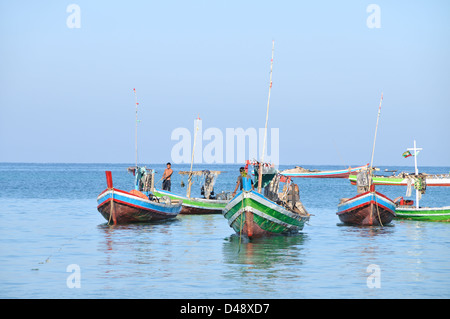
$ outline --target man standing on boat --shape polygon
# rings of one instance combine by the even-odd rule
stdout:
[[[164,171],[162,179],[163,179],[162,188],[162,189],[170,192],[171,190],[171,177],[173,173],[173,171],[171,168],[171,163],[169,162],[165,165],[167,165],[167,167]]]
[[[239,186],[241,191],[243,188],[243,179],[244,177],[248,177],[244,167],[240,167],[240,175],[238,176],[235,189],[232,195],[233,197],[237,194],[236,193]],[[251,180],[252,190],[254,189],[253,182]]]

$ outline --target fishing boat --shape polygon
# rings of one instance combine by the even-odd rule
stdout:
[[[183,214],[197,215],[204,214],[220,214],[231,197],[229,193],[223,192],[216,195],[214,192],[214,186],[218,176],[223,172],[219,171],[211,171],[209,170],[193,171],[193,166],[197,133],[201,124],[201,120],[199,115],[196,120],[196,130],[195,130],[190,169],[189,171],[182,171],[178,173],[183,176],[188,175],[188,184],[186,192],[186,196],[179,195],[169,191],[159,189],[155,189],[154,196],[161,197],[165,196],[175,200],[182,200],[183,202],[182,208],[180,213]],[[201,178],[203,181],[201,188],[201,195],[204,197],[191,197],[191,191],[194,177]],[[183,181],[181,186],[184,186]]]
[[[299,199],[298,186],[291,182],[285,185],[284,192],[278,193],[277,189],[279,186],[281,175],[269,172],[262,176],[271,182],[261,183],[264,188],[264,194],[259,193],[253,189],[250,176],[248,175],[243,177],[243,190],[238,193],[226,206],[223,211],[223,215],[228,221],[229,226],[238,234],[251,238],[265,237],[269,236],[295,234],[302,230],[306,221],[308,221],[310,216],[305,209]],[[257,171],[254,176],[258,176]],[[256,180],[254,184],[259,184]]]
[[[350,167],[346,169],[336,170],[327,170],[323,171],[319,170],[311,170],[298,166],[292,169],[287,169],[280,172],[283,176],[289,177],[302,178],[349,178],[350,174],[354,174],[368,167],[369,163],[365,165],[356,167]]]
[[[411,205],[403,205],[398,202],[396,208],[396,218],[401,219],[405,219],[421,221],[431,221],[450,222],[450,206],[440,207],[420,207],[418,208]]]
[[[414,183],[411,179],[408,180],[406,197],[410,197],[412,188],[414,186],[416,195],[416,201],[410,200],[404,200],[403,196],[393,200],[396,204],[396,217],[400,219],[407,219],[421,221],[450,221],[450,206],[438,207],[420,207],[420,202],[422,195],[426,193],[426,188],[430,186],[428,176],[426,175],[419,174],[417,163],[417,159],[418,151],[422,151],[422,148],[416,148],[416,142],[414,139],[414,148],[408,148],[408,151],[414,151],[410,156],[414,156],[415,164]]]
[[[113,223],[114,225],[119,224],[159,221],[173,219],[177,217],[181,210],[182,200],[172,200],[166,197],[162,198],[158,198],[151,193],[154,191],[154,177],[155,173],[153,170],[138,166],[138,144],[137,140],[138,116],[138,103],[135,89],[133,89],[135,97],[136,113],[135,145],[136,159],[136,165],[127,169],[135,175],[135,184],[134,189],[128,192],[113,187],[112,175],[111,171],[106,171],[107,188],[97,196],[97,202],[98,204],[97,209],[108,222],[108,224]]]
[[[389,176],[375,175],[373,177],[373,183],[376,185],[381,185],[404,186],[408,186],[408,184],[414,183],[418,178],[425,177],[426,185],[432,187],[443,186],[450,187],[450,174],[427,174],[423,173],[419,175],[406,173],[403,172],[396,175]],[[355,185],[357,176],[352,174],[348,177],[351,184]]]
[[[222,172],[216,171],[202,170],[204,171],[182,171],[178,174],[184,175],[188,175],[188,182],[190,186],[188,186],[186,196],[179,195],[171,192],[159,189],[155,189],[153,193],[156,197],[160,198],[166,196],[174,200],[180,200],[183,202],[180,214],[193,214],[197,215],[204,214],[221,214],[223,209],[229,201],[231,194],[223,192],[215,195],[213,186],[217,177]],[[201,194],[203,198],[199,197],[195,198],[190,196],[191,191],[192,179],[193,175],[203,179],[203,184],[201,187]]]
[[[116,224],[143,223],[173,219],[177,217],[181,210],[182,200],[161,200],[148,193],[146,194],[138,189],[134,189],[128,192],[113,187],[112,176],[111,171],[106,171],[107,184],[107,188],[97,196],[97,202],[98,204],[97,209],[106,220],[110,223]],[[147,170],[144,168],[138,168],[137,170],[147,172],[141,175],[136,173],[137,186],[143,178],[148,179]]]
[[[266,121],[264,139],[262,150],[261,161],[254,163],[254,175],[256,178],[254,185],[248,170],[248,164],[246,170],[241,171],[242,181],[242,190],[235,195],[223,210],[223,215],[228,221],[229,226],[239,235],[251,238],[298,233],[303,228],[305,221],[309,220],[309,215],[304,208],[299,197],[298,186],[293,183],[285,184],[285,192],[278,193],[279,184],[281,175],[277,174],[277,171],[274,166],[268,163],[264,164],[264,156],[265,152],[270,96],[272,85],[272,70],[273,64],[274,42],[273,43],[270,75],[269,96],[267,106]],[[257,191],[253,190],[256,183],[258,186]],[[264,187],[264,194],[261,192]]]
[[[358,173],[357,184],[357,190],[359,194],[349,199],[346,198],[342,199],[338,205],[337,215],[342,222],[347,224],[363,226],[383,226],[390,223],[395,216],[395,205],[393,201],[386,196],[380,193],[375,191],[375,186],[372,181],[373,171],[374,171],[373,164],[378,124],[381,110],[381,104],[383,99],[383,95],[382,93],[379,106],[371,159],[370,166],[368,169],[363,169]]]
[[[348,224],[364,226],[383,226],[390,223],[395,216],[396,207],[393,201],[384,195],[375,191],[373,186],[372,190],[355,196],[355,197],[348,199],[342,199],[340,204],[338,206],[338,210],[337,215],[342,222]]]

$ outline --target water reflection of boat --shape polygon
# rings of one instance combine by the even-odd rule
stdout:
[[[176,225],[180,223],[180,219],[174,219],[163,222],[157,223],[143,223],[119,224],[114,227],[110,227],[104,223],[97,226],[100,240],[97,246],[102,271],[100,277],[109,280],[112,278],[143,278],[148,276],[150,268],[153,275],[163,276],[170,274],[171,270],[166,267],[175,257],[175,251],[172,249],[154,249],[158,246],[173,246],[176,231]]]
[[[301,251],[307,238],[307,234],[302,234],[287,236],[265,237],[249,240],[244,238],[240,238],[236,233],[227,238],[223,245],[224,263],[229,264],[243,264],[251,266],[258,269],[271,268],[273,264],[278,263],[285,265],[298,265],[303,263],[301,256]]]

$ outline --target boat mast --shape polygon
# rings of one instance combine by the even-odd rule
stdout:
[[[136,113],[135,134],[135,160],[136,168],[137,170],[138,162],[138,147],[137,136],[138,120],[138,107],[139,103],[137,101],[137,97],[135,88],[133,88],[134,93],[135,97],[135,101],[136,109],[135,113]]]
[[[372,177],[373,173],[373,161],[375,148],[377,133],[378,126],[381,110],[381,106],[383,98],[383,93],[381,93],[381,95],[378,112],[377,117],[376,127],[375,132],[373,146],[371,158],[370,167],[370,174]],[[369,190],[372,184],[372,178],[370,178],[369,181]]]
[[[194,139],[192,153],[191,160],[190,173],[189,171],[188,181],[187,196],[189,199],[191,194],[192,176],[192,172],[194,156],[196,141],[197,134],[199,129],[199,121],[201,120],[198,115],[196,126],[196,130],[194,134]]]
[[[409,148],[406,150],[410,151],[414,151],[415,169],[415,174],[418,179],[418,172],[417,161],[417,157],[418,151],[422,150],[422,148],[417,148],[416,145],[416,140],[414,140],[414,146],[413,148]],[[419,208],[419,192],[417,188],[416,189],[416,208]]]
[[[378,112],[376,126],[374,139],[371,160],[370,168],[372,169],[373,163],[374,154],[376,141],[377,134],[377,130],[379,121],[379,119],[381,111],[381,106],[383,98],[383,94],[382,92],[381,97]]]
[[[264,159],[265,148],[266,144],[267,130],[268,119],[269,111],[270,96],[272,85],[272,71],[273,67],[274,49],[274,39],[272,42],[272,54],[270,72],[270,79],[269,90],[267,107],[266,116],[265,128],[264,135],[264,140],[262,152],[261,159],[259,167],[258,189],[258,193],[261,193],[262,181],[262,173],[263,167],[262,167]]]

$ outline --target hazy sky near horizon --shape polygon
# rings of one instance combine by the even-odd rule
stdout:
[[[182,127],[194,131],[194,119],[200,115],[204,129],[217,128],[225,133],[226,128],[262,128],[265,124],[272,40],[276,41],[268,127],[279,128],[279,156],[281,164],[309,165],[360,165],[370,162],[380,95],[384,95],[379,123],[374,165],[414,165],[411,157],[404,159],[401,155],[415,141],[424,149],[419,156],[420,166],[450,166],[450,1],[233,1],[45,1],[1,1],[0,9],[0,162],[98,162],[133,163],[135,159],[135,109],[133,88],[136,88],[139,107],[139,160],[148,164],[171,161],[171,150],[177,142],[170,139],[173,130]],[[380,7],[380,28],[369,28],[367,21],[373,12],[366,12],[370,3]],[[80,28],[70,28],[66,20],[74,12],[66,10],[71,3],[80,7]]]

